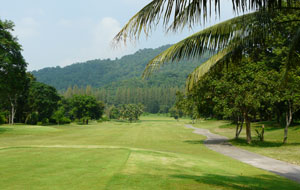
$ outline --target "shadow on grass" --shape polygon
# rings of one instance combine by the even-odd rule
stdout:
[[[11,131],[14,129],[8,128],[0,127],[0,134]]]
[[[199,183],[211,185],[226,189],[245,190],[250,190],[257,189],[261,190],[274,189],[299,189],[300,185],[293,183],[290,181],[286,180],[283,178],[272,175],[258,175],[254,177],[239,175],[241,176],[229,176],[214,174],[205,174],[200,176],[194,175],[188,175],[182,174],[180,175],[172,175],[170,176],[174,178],[187,179],[193,180]]]
[[[186,142],[184,143],[195,144],[204,144],[204,141],[206,140],[187,140],[183,142]]]
[[[266,141],[262,142],[258,140],[252,140],[251,145],[250,143],[249,145],[245,139],[232,139],[228,141],[234,145],[244,146],[253,147],[276,147],[287,146],[291,146],[300,145],[300,143],[289,143],[283,144],[282,142],[278,142]]]

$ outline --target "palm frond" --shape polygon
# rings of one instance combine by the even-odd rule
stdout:
[[[172,46],[157,56],[148,63],[142,77],[147,77],[154,71],[159,69],[163,64],[183,60],[181,59],[197,58],[201,57],[204,53],[208,53],[213,54],[224,49],[226,47],[231,44],[249,43],[250,37],[255,30],[256,25],[251,25],[257,18],[261,18],[261,12],[254,12],[231,19],[208,28],[196,33]],[[247,38],[247,41],[242,41]]]
[[[116,44],[123,42],[125,43],[129,40],[138,40],[143,30],[147,37],[151,32],[158,24],[161,19],[163,22],[163,26],[167,29],[171,29],[174,31],[176,31],[187,25],[191,27],[196,24],[200,24],[206,21],[211,15],[213,6],[215,8],[214,12],[218,15],[220,12],[221,0],[153,0],[132,17],[129,21],[121,30],[115,37],[113,41]],[[290,7],[296,6],[297,2],[296,0],[232,0],[233,6],[233,10],[237,13],[243,12],[251,10],[274,9],[282,7],[282,4],[286,4]],[[171,25],[169,26],[170,21]]]
[[[230,62],[234,62],[238,60],[242,59],[243,47],[241,44],[240,45],[230,46],[227,47],[213,56],[208,60],[195,69],[192,73],[190,73],[186,81],[186,90],[188,91],[192,90],[197,83],[201,78],[212,70],[218,65],[218,66],[223,67],[224,64],[228,64]]]
[[[192,22],[196,21],[200,21],[199,19],[203,14],[203,19],[207,19],[207,12],[211,10],[211,5],[214,1],[215,6],[220,6],[220,0],[154,0],[148,4],[129,20],[129,21],[115,37],[113,42],[117,43],[123,41],[126,45],[126,41],[129,40],[137,39],[140,37],[142,30],[147,35],[154,29],[162,18],[163,24],[166,28],[171,18],[171,16],[175,18],[182,14],[182,12],[188,13],[189,19]]]

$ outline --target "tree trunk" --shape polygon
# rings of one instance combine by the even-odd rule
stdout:
[[[16,107],[15,109],[16,103],[16,99],[11,99],[10,103],[11,101],[11,109],[10,118],[11,116],[10,120],[10,124],[14,125],[14,119],[16,112]]]
[[[286,113],[286,125],[284,131],[284,138],[283,143],[285,144],[287,142],[288,134],[288,127],[289,127],[291,123],[293,118],[292,117],[293,113],[292,112],[292,106],[290,101],[288,101],[288,111]]]
[[[234,138],[238,139],[243,127],[244,119],[243,117],[240,123],[239,122],[239,117],[238,117],[236,129],[236,137]]]
[[[247,143],[250,144],[251,144],[252,139],[251,136],[251,122],[249,116],[248,118],[248,113],[244,112],[244,116],[246,123],[246,129]]]
[[[265,128],[263,124],[262,127],[261,139],[262,143],[264,140],[264,130]]]

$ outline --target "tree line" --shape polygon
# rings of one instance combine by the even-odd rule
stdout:
[[[143,104],[145,112],[154,113],[168,113],[169,110],[173,105],[175,101],[176,92],[182,90],[182,88],[176,87],[158,87],[144,88],[122,87],[114,89],[98,88],[94,88],[89,85],[85,87],[80,87],[76,86],[69,87],[66,91],[62,93],[65,98],[69,98],[75,95],[91,95],[95,97],[99,101],[103,101],[106,105],[110,105],[119,106],[125,104]]]

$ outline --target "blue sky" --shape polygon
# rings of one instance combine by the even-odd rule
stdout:
[[[151,0],[110,0],[110,1],[96,0],[0,0],[0,19],[13,21],[16,25],[14,35],[18,37],[20,43],[23,47],[23,55],[28,63],[28,70],[37,70],[45,67],[64,66],[79,62],[95,59],[104,59],[109,58],[113,59],[136,51],[143,48],[155,48],[167,44],[175,43],[182,39],[203,28],[204,27],[197,27],[192,30],[185,30],[180,33],[170,33],[166,35],[160,26],[148,39],[142,37],[136,44],[130,44],[125,47],[115,49],[111,48],[110,43],[113,37],[130,18]],[[227,0],[222,0],[221,19],[216,19],[212,16],[212,21],[206,27],[217,22],[228,19],[234,16],[231,7],[231,1]]]

